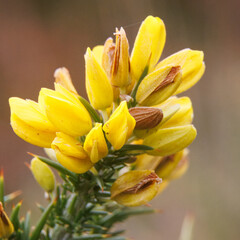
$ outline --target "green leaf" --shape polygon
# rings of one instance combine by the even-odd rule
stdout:
[[[24,240],[28,240],[29,239],[30,227],[30,217],[31,213],[29,212],[27,212],[26,217],[24,224],[23,238]]]
[[[22,202],[20,202],[13,208],[10,219],[14,227],[14,228],[16,232],[19,227],[20,222],[19,221],[19,214],[20,208],[22,204]]]
[[[38,240],[40,236],[41,232],[44,227],[44,225],[45,225],[48,218],[49,213],[51,212],[56,202],[54,201],[50,203],[43,213],[34,230],[31,235],[30,240]]]

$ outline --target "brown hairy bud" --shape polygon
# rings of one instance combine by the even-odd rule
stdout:
[[[134,107],[129,109],[129,113],[133,116],[136,121],[136,124],[135,129],[150,129],[156,127],[161,121],[163,117],[163,113],[162,113],[161,109],[157,108],[147,107]]]

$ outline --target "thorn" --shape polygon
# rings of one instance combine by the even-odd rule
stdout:
[[[37,155],[30,152],[27,152],[27,154],[31,155],[29,156],[37,157]]]
[[[146,207],[152,207],[152,205],[148,203],[144,204]]]
[[[162,215],[163,211],[164,210],[159,209],[154,209],[155,213],[161,213]]]
[[[31,172],[31,167],[29,163],[27,162],[23,163],[28,167]]]
[[[2,178],[4,178],[4,173],[3,168],[1,168],[0,173],[0,178],[4,179]]]

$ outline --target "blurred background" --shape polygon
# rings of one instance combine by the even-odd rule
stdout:
[[[157,198],[152,202],[153,206],[162,210],[161,214],[150,215],[132,218],[123,225],[128,229],[126,235],[137,240],[172,240],[179,239],[181,226],[185,215],[190,212],[195,216],[195,223],[193,235],[193,240],[235,240],[240,239],[240,192],[239,188],[240,178],[240,150],[239,143],[240,129],[239,125],[240,117],[239,77],[240,55],[240,31],[239,27],[240,17],[239,13],[240,1],[208,0],[197,1],[185,0],[91,0],[87,1],[75,0],[70,1],[62,0],[10,1],[0,0],[0,144],[0,167],[4,168],[6,183],[6,193],[20,189],[24,192],[19,199],[23,199],[24,210],[31,209],[36,220],[39,213],[35,203],[39,202],[46,205],[42,191],[35,182],[24,163],[31,159],[27,152],[43,154],[41,149],[34,147],[17,137],[13,132],[9,123],[9,114],[8,97],[14,96],[36,100],[41,87],[53,88],[53,73],[56,68],[64,66],[69,69],[75,85],[81,95],[85,96],[84,73],[84,53],[87,47],[93,47],[104,42],[115,31],[115,27],[125,27],[131,48],[141,22],[148,15],[159,16],[165,21],[167,32],[167,40],[162,58],[186,47],[199,50],[203,50],[205,54],[206,72],[201,81],[192,89],[185,94],[191,97],[195,112],[194,124],[198,130],[198,137],[191,146],[191,157],[190,169],[184,177],[174,182]]]

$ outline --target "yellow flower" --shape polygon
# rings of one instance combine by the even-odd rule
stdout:
[[[131,135],[135,126],[136,122],[134,118],[129,113],[126,101],[123,101],[113,113],[110,117],[110,119],[104,124],[103,129],[109,142],[111,143],[115,150],[117,150],[121,148],[126,142]]]
[[[124,174],[117,179],[112,186],[111,191],[111,198],[120,204],[131,207],[135,206],[139,206],[145,204],[150,201],[155,197],[159,190],[159,184],[161,180],[155,173],[154,171],[150,170],[137,170],[133,171],[130,171]]]
[[[136,81],[138,81],[145,70],[148,72],[152,71],[152,70],[157,63],[160,57],[165,43],[166,37],[165,25],[161,19],[157,17],[148,16],[142,23],[135,41],[131,56],[131,70],[133,71],[133,75]]]
[[[73,172],[78,173],[83,173],[89,170],[93,165],[86,151],[84,150],[82,145],[80,141],[73,137],[60,132],[58,132],[56,137],[52,143],[52,147],[55,151],[57,159],[64,167]]]
[[[95,163],[104,157],[108,154],[108,149],[103,132],[101,123],[96,123],[95,127],[91,129],[91,130],[86,137],[84,144],[84,149],[88,154],[89,155],[92,162]]]
[[[150,146],[154,148],[154,150],[148,152],[148,154],[155,155],[163,156],[167,156],[175,153],[180,151],[190,145],[195,138],[197,133],[196,130],[193,125],[183,125],[185,126],[180,126],[161,129],[161,128],[154,133],[146,137],[143,142],[144,145]]]
[[[191,124],[193,119],[193,110],[191,100],[187,97],[183,97],[179,98],[175,97],[171,97],[159,105],[155,105],[154,108],[157,108],[163,112],[163,117],[159,124],[153,128],[151,129],[147,129],[141,130],[135,129],[134,134],[139,137],[143,138],[155,133],[156,132],[160,129],[180,126],[184,125]]]
[[[91,118],[88,112],[76,96],[72,93],[59,84],[57,83],[55,86],[55,91],[50,89],[42,88],[39,95],[39,102],[42,108],[45,111],[48,118],[56,128],[60,131],[73,136],[81,136],[89,132],[92,126]]]
[[[54,190],[55,186],[55,177],[52,171],[48,166],[48,165],[44,163],[36,157],[32,159],[30,168],[32,172],[34,177],[39,184],[45,191],[50,193],[51,192]]]
[[[181,66],[182,70],[182,82],[180,86],[177,90],[175,94],[178,94],[189,89],[190,88],[201,78],[205,70],[205,65],[203,61],[204,55],[202,51],[198,51],[189,49],[184,49],[170,56],[163,60],[158,64],[157,65],[155,69],[157,69],[161,68],[170,64],[177,65]]]
[[[10,236],[14,231],[14,227],[12,223],[9,219],[3,208],[1,201],[0,203],[0,238],[5,238],[3,239],[10,237]]]
[[[50,147],[52,142],[55,137],[56,128],[52,124],[47,118],[45,114],[41,109],[38,103],[30,100],[25,100],[15,97],[11,97],[9,101],[11,112],[11,125],[14,131],[19,137],[28,142],[35,145],[42,147]]]
[[[205,69],[205,65],[203,61],[203,52],[187,49],[182,50],[161,61],[157,64],[161,55],[165,42],[166,35],[163,21],[156,17],[148,16],[143,22],[140,28],[137,36],[135,42],[131,56],[131,61],[130,61],[133,80],[136,82],[133,94],[139,104],[149,106],[158,104],[165,100],[173,94],[178,94],[192,87],[202,76]],[[129,94],[132,90],[135,84],[131,84],[132,85],[128,89]],[[178,69],[177,73],[174,77],[174,70]],[[172,75],[172,79],[168,77]],[[171,70],[169,73],[169,67]]]
[[[111,85],[105,72],[98,61],[97,60],[93,52],[88,48],[84,57],[85,57],[86,88],[89,100],[90,100],[92,106],[96,109],[105,109],[111,106],[113,101],[113,91]]]

